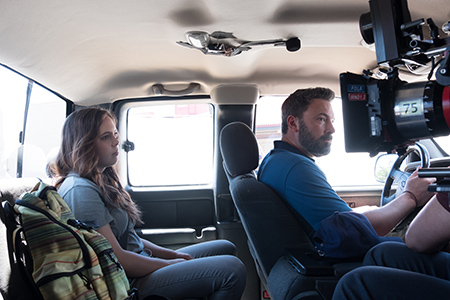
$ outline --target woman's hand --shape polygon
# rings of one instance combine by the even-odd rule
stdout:
[[[190,260],[194,258],[190,255],[186,253],[180,252],[176,252],[176,258],[181,258],[185,260]]]
[[[157,257],[169,260],[174,259],[178,259],[180,258],[184,260],[190,260],[194,258],[190,255],[186,253],[180,252],[166,248],[157,245],[147,240],[143,239],[141,239],[143,243],[145,248],[151,251],[153,257]]]

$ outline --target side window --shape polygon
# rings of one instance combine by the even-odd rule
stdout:
[[[345,153],[343,121],[341,103],[341,99],[337,98],[332,101],[333,110],[335,115],[334,127],[336,131],[333,136],[332,148],[329,155],[315,159],[316,163],[324,172],[330,184],[337,189],[340,187],[371,186],[380,186],[380,183],[375,180],[374,173],[374,166],[376,161],[376,157],[370,158],[368,153]],[[287,96],[265,96],[258,100],[256,112],[256,128],[255,133],[259,144],[260,152],[261,161],[265,156],[273,147],[273,141],[281,139],[281,106]]]
[[[126,139],[134,144],[134,150],[127,152],[128,182],[131,186],[178,186],[211,184],[213,173],[213,141],[214,133],[213,108],[211,104],[201,103],[203,104],[168,104],[141,106],[128,108],[126,114]]]
[[[433,139],[439,144],[439,145],[447,154],[450,153],[450,136],[442,136],[444,137],[439,137]]]
[[[0,172],[0,178],[29,177],[37,177],[44,179],[48,177],[46,168],[49,161],[55,156],[61,141],[61,131],[66,115],[66,102],[51,92],[4,67],[0,67],[0,159],[1,163]],[[29,95],[29,102],[27,107],[27,99]]]
[[[24,112],[26,100],[26,94],[28,83],[27,79],[3,67],[0,67],[0,158],[1,162],[0,171],[0,178],[12,177],[16,177],[17,157],[17,151],[20,145],[19,135],[23,128]]]

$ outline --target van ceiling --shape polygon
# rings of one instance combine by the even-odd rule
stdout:
[[[348,71],[357,73],[376,66],[376,53],[361,45],[361,35],[359,31],[359,18],[361,14],[369,11],[369,2],[364,0],[307,0],[295,1],[273,0],[206,0],[202,1],[168,0],[162,1],[150,0],[128,1],[115,0],[79,1],[42,0],[38,1],[2,1],[0,12],[0,63],[38,82],[44,86],[79,104],[92,104],[110,102],[125,98],[154,96],[151,86],[159,82],[169,87],[180,88],[192,82],[200,83],[199,94],[208,94],[217,84],[238,83],[258,84],[261,94],[288,94],[298,88],[313,86],[329,86],[339,95],[339,73]],[[285,39],[297,36],[303,45],[298,52],[288,52],[284,47],[256,46],[251,50],[232,57],[206,55],[197,50],[179,46],[176,41],[186,41],[185,33],[196,30],[211,33],[215,31],[231,32],[240,39],[249,40]],[[413,20],[432,17],[438,27],[450,19],[448,0],[409,0],[408,4]]]

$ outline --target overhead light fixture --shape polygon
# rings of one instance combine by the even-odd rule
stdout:
[[[197,48],[206,48],[210,42],[210,36],[207,32],[199,31],[191,31],[186,33],[186,38],[192,46],[193,46]]]
[[[216,31],[210,34],[202,31],[188,31],[186,35],[187,42],[179,41],[177,43],[186,47],[199,50],[205,54],[229,56],[234,56],[249,50],[254,46],[267,45],[271,44],[275,46],[284,46],[290,52],[298,51],[301,47],[301,41],[296,37],[292,37],[286,40],[280,39],[253,41],[247,41],[236,38],[232,33],[220,31]]]

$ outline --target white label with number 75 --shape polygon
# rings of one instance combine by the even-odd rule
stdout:
[[[397,117],[402,117],[400,118],[409,117],[419,116],[423,115],[423,101],[415,99],[414,100],[410,100],[400,101],[396,103],[394,110]]]

